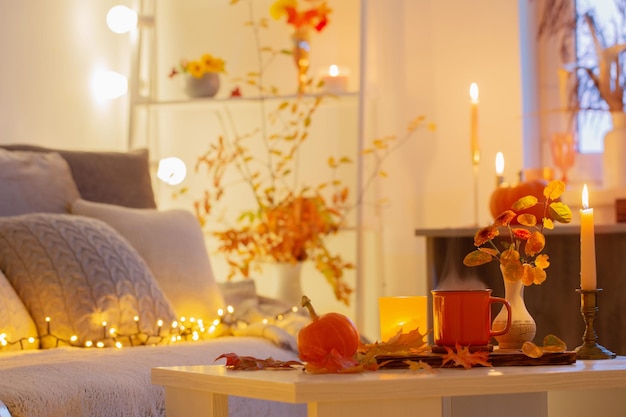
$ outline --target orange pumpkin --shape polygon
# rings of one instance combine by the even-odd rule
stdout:
[[[518,200],[523,197],[530,195],[534,196],[538,199],[539,203],[535,206],[525,210],[519,211],[518,214],[527,213],[534,214],[539,223],[544,216],[545,208],[541,202],[545,200],[543,192],[547,182],[543,180],[533,180],[521,182],[513,186],[503,186],[495,189],[491,196],[490,203],[490,211],[493,217],[495,218],[505,211],[511,209],[511,206]]]
[[[298,350],[300,359],[307,362],[319,363],[322,362],[335,351],[339,355],[344,358],[352,358],[355,354],[359,345],[359,333],[353,322],[346,316],[339,313],[332,312],[318,316],[312,306],[309,298],[303,295],[302,300],[302,306],[308,309],[311,317],[312,321],[305,326],[299,331],[297,339]]]

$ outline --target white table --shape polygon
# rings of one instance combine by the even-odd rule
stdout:
[[[440,369],[435,373],[412,372],[407,370],[386,370],[353,374],[329,374],[311,375],[298,370],[256,371],[231,371],[220,365],[153,368],[152,383],[166,387],[166,417],[187,417],[203,415],[222,417],[228,416],[228,396],[232,395],[290,403],[307,403],[308,417],[338,417],[421,416],[430,417],[485,416],[566,417],[596,415],[601,411],[602,416],[626,416],[626,356],[611,360],[579,361],[572,365],[546,366],[524,366],[463,369]]]

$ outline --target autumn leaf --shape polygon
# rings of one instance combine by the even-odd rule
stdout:
[[[565,342],[556,336],[551,334],[548,335],[543,338],[543,348],[544,352],[559,353],[567,351],[567,346]]]
[[[414,372],[425,371],[429,373],[435,373],[436,371],[430,365],[425,362],[421,361],[405,360],[404,363],[408,365],[408,370]]]
[[[543,349],[532,342],[531,341],[527,341],[525,342],[524,342],[521,349],[523,353],[527,356],[531,358],[539,358],[543,356]]]
[[[529,341],[525,342],[522,346],[522,352],[527,356],[533,358],[537,358],[542,357],[544,353],[561,353],[566,351],[567,349],[566,343],[556,336],[552,334],[546,335],[543,340],[543,346],[540,347],[533,343]]]
[[[332,349],[329,354],[314,361],[310,361],[305,364],[305,370],[310,373],[320,374],[321,373],[356,373],[361,372],[365,369],[360,363],[353,358],[342,356],[336,349]]]
[[[522,213],[524,214],[520,214],[517,218],[518,223],[522,225],[530,227],[534,227],[537,223],[537,219],[535,215],[528,213]]]
[[[447,354],[444,355],[442,365],[443,366],[451,362],[453,366],[461,366],[467,369],[477,365],[488,367],[493,366],[489,362],[489,352],[480,350],[472,353],[469,346],[463,347],[457,343],[455,349],[447,347],[445,347]]]
[[[562,223],[570,223],[572,219],[572,213],[570,208],[565,204],[561,202],[552,202],[548,208],[550,213],[550,217],[556,221]]]
[[[531,234],[526,243],[525,248],[525,254],[528,256],[534,256],[539,253],[544,249],[546,241],[544,236],[540,231],[536,231]]]
[[[417,328],[405,333],[401,330],[385,342],[377,342],[369,344],[365,344],[359,347],[359,353],[363,354],[372,353],[375,355],[390,355],[417,354],[429,350],[429,346],[425,339],[429,332],[427,331],[421,332],[419,328]]]
[[[474,250],[465,256],[464,261],[463,259],[463,264],[467,266],[477,266],[485,264],[491,262],[493,259],[492,254],[486,252],[481,250]]]
[[[218,356],[214,361],[217,361],[221,359],[226,359],[226,363],[225,365],[228,369],[239,370],[288,369],[296,369],[293,367],[299,367],[303,365],[301,362],[291,360],[289,361],[282,361],[276,360],[270,357],[265,359],[260,359],[249,356],[240,356],[234,353],[226,353]]]
[[[533,207],[538,203],[538,199],[534,196],[530,195],[528,195],[517,200],[511,207],[512,209],[516,211],[520,211]]]
[[[559,198],[563,194],[565,190],[565,183],[560,180],[553,180],[545,186],[543,194],[549,200],[555,200]]]

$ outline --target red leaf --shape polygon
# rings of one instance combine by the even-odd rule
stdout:
[[[289,369],[304,365],[300,362],[291,360],[289,361],[280,361],[272,358],[260,359],[249,356],[240,356],[234,353],[227,353],[217,356],[214,361],[226,358],[226,368],[234,370],[252,370],[275,369]]]

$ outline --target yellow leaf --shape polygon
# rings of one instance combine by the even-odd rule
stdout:
[[[543,226],[545,229],[552,230],[554,229],[554,225],[553,221],[549,218],[544,218],[543,221]]]
[[[545,188],[543,193],[545,198],[552,201],[558,199],[562,195],[565,190],[565,183],[560,180],[553,180],[548,184],[547,184]]]
[[[506,279],[510,281],[518,281],[522,279],[525,275],[525,271],[524,267],[519,260],[503,259],[501,257],[501,264],[503,276]]]
[[[482,247],[477,249],[480,251],[485,252],[489,254],[494,257],[495,257],[498,255],[498,251],[494,248],[486,247]]]
[[[549,258],[547,254],[541,254],[536,257],[535,262],[535,266],[539,268],[544,269],[548,268],[550,266],[550,262],[548,260]]]
[[[408,365],[408,370],[411,371],[415,372],[422,371],[426,371],[430,373],[434,373],[435,371],[430,365],[422,361],[405,360],[404,363]]]
[[[540,285],[546,280],[547,276],[546,272],[542,269],[538,267],[534,267],[536,268],[532,268],[533,276],[533,283],[536,285]]]
[[[524,342],[521,349],[524,354],[529,357],[534,358],[539,358],[543,356],[543,349],[538,346],[532,342],[528,341]]]
[[[525,245],[524,251],[527,256],[533,256],[540,252],[544,249],[545,245],[545,237],[540,231],[536,231],[531,234]]]
[[[572,219],[572,213],[570,208],[565,204],[561,202],[552,202],[549,206],[550,217],[556,221],[562,223],[570,223]]]
[[[552,334],[549,334],[544,337],[543,342],[543,351],[548,352],[554,353],[559,352],[564,352],[568,349],[566,343],[556,336]]]
[[[537,220],[535,215],[529,213],[526,213],[522,214],[517,217],[517,221],[522,225],[526,226],[531,227],[535,226],[537,224]]]
[[[531,265],[527,264],[523,264],[523,272],[522,281],[525,286],[529,286],[534,283],[535,278],[534,269]]]
[[[490,254],[480,250],[474,250],[466,255],[462,263],[467,266],[477,266],[485,264],[493,260],[493,258]]]
[[[510,247],[510,248],[503,252],[501,258],[502,261],[519,261],[520,257],[520,256],[519,252],[512,247]]]
[[[537,204],[538,200],[535,196],[529,195],[519,199],[514,203],[513,204],[511,208],[516,211],[519,211],[527,209],[533,207]]]

